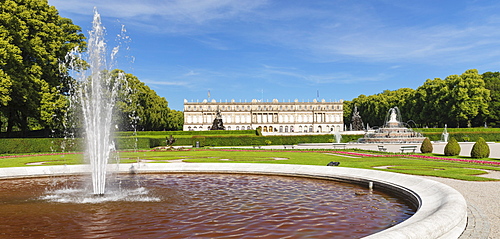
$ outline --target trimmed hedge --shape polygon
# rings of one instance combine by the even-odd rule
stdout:
[[[470,141],[468,142],[473,142],[477,141],[480,137],[487,141],[497,142],[500,141],[500,132],[448,132],[450,138],[453,137],[458,141],[463,142]],[[428,137],[431,141],[437,141],[441,140],[441,137],[442,133],[435,132],[433,133],[423,133],[424,137]]]
[[[238,136],[224,135],[207,135],[209,136],[195,135],[190,138],[176,138],[175,146],[191,145],[196,146],[197,140],[201,146],[239,146],[266,145],[266,141],[270,141],[272,145],[286,145],[302,143],[327,143],[333,140],[334,135],[307,135],[285,136],[257,136],[252,134],[256,131],[251,131],[252,135],[243,136],[239,135]],[[0,138],[0,154],[35,153],[84,151],[84,146],[81,138],[70,139],[56,138]],[[166,145],[165,139],[161,138],[133,137],[116,137],[115,142],[117,150],[144,149],[148,149]],[[364,135],[343,135],[342,142],[347,142],[355,141]]]
[[[84,146],[81,138],[72,139],[56,138],[0,138],[0,154],[36,153],[47,152],[62,152],[83,151]],[[166,141],[153,138],[132,138],[128,137],[126,138],[115,138],[115,145],[117,150],[134,149],[148,149],[162,145],[166,145]],[[137,147],[135,146],[137,141]]]
[[[475,128],[447,128],[448,133],[455,132],[460,133],[479,132],[499,133],[500,133],[500,128],[490,128],[479,127]],[[419,132],[428,133],[433,132],[437,132],[442,133],[444,130],[444,128],[412,128],[416,131]]]
[[[293,136],[243,136],[227,137],[205,136],[192,136],[190,145],[195,146],[197,141],[201,147],[206,146],[241,146],[262,145],[266,145],[266,141],[270,141],[272,145],[288,145],[302,143],[326,143],[330,141],[335,136],[329,135],[299,135]],[[343,135],[342,142],[357,141],[358,138],[363,137],[363,135]],[[178,141],[173,145],[185,145]]]
[[[79,139],[49,138],[2,138],[0,141],[0,153],[3,154],[30,153],[35,153],[46,152],[79,151],[82,147],[81,140]]]
[[[177,135],[256,135],[256,130],[212,130],[208,131],[137,131],[136,134],[138,136],[166,136],[173,135],[174,137]],[[131,136],[135,135],[133,131],[122,131],[120,132],[115,132],[115,135],[123,137]]]

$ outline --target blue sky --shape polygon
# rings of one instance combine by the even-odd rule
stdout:
[[[421,0],[417,1],[401,0],[317,0],[311,1],[293,0],[66,0],[49,0],[49,4],[57,8],[61,16],[70,18],[87,33],[91,27],[93,8],[97,7],[106,28],[109,49],[118,44],[115,40],[123,24],[131,40],[120,51],[121,56],[117,67],[135,75],[168,101],[171,109],[182,110],[183,100],[203,101],[210,90],[212,99],[223,100],[249,101],[255,99],[287,101],[292,100],[306,101],[318,98],[328,100],[350,100],[362,94],[368,95],[406,87],[415,89],[424,83],[426,79],[443,78],[449,75],[462,73],[468,69],[478,69],[480,73],[500,70],[500,2],[491,0]]]

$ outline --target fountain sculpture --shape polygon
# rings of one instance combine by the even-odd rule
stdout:
[[[448,142],[449,134],[447,131],[447,124],[445,124],[444,130],[442,134],[441,141],[446,143]]]
[[[401,114],[397,106],[389,110],[386,117],[384,126],[376,130],[370,131],[367,132],[364,137],[359,140],[362,143],[421,143],[425,138],[419,133],[414,131],[410,128],[405,126],[401,119]]]
[[[351,130],[359,131],[364,130],[363,122],[359,112],[358,111],[356,104],[355,106],[352,118],[352,128]],[[368,130],[368,125],[367,128]]]
[[[225,127],[224,127],[221,113],[219,109],[217,109],[216,114],[216,116],[213,122],[213,124],[210,130],[225,130]]]

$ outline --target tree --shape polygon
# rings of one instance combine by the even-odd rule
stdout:
[[[483,122],[487,122],[487,125],[495,126],[496,127],[500,126],[500,72],[486,72],[482,74],[482,76],[485,83],[485,88],[490,90],[490,100],[488,103],[488,107],[489,115],[482,114],[479,118],[475,120],[476,124],[482,124]]]
[[[437,78],[432,80],[428,78],[422,86],[418,87],[414,96],[412,111],[415,118],[414,120],[418,122],[423,126],[441,126],[449,122],[449,113],[448,115],[449,107],[449,84],[444,80]]]
[[[479,138],[473,146],[472,150],[471,151],[471,157],[474,158],[488,158],[490,153],[490,149],[488,145],[485,140],[481,137],[479,137]]]
[[[166,130],[169,126],[168,122],[169,112],[168,103],[164,98],[159,96],[135,76],[131,74],[127,74],[120,70],[115,70],[111,73],[116,80],[119,74],[125,74],[125,81],[122,85],[117,102],[117,111],[119,126],[121,130],[133,130],[134,128],[138,130]]]
[[[183,129],[184,117],[183,111],[179,111],[170,109],[169,113],[168,114],[168,120],[167,118],[168,123],[167,130],[181,130]]]
[[[46,0],[0,0],[0,112],[7,120],[7,131],[11,132],[16,128],[25,131],[30,130],[30,123],[44,127],[54,127],[54,122],[46,116],[52,114],[52,118],[63,116],[54,114],[62,111],[65,106],[61,97],[57,96],[62,90],[67,88],[67,78],[60,71],[60,63],[65,63],[65,55],[76,46],[80,46],[81,51],[85,49],[84,35],[80,33],[80,27],[72,24],[71,20],[60,17],[57,11],[53,6],[49,6]]]
[[[459,76],[455,75],[448,76],[446,79],[450,85],[450,97],[448,97],[451,106],[449,112],[458,127],[464,124],[468,127],[472,127],[472,120],[480,114],[488,115],[488,102],[490,99],[490,94],[489,90],[485,88],[485,84],[480,74],[474,69],[470,69]]]
[[[351,122],[354,106],[353,102],[351,101],[343,101],[343,121],[345,125],[348,125],[350,121]]]
[[[415,90],[408,88],[403,88],[393,91],[387,90],[381,93],[369,96],[361,95],[349,102],[351,109],[356,105],[364,122],[369,124],[373,126],[381,126],[385,123],[384,121],[389,109],[396,106],[401,109],[402,114],[404,119],[409,119],[411,114],[410,110],[412,106],[408,105],[412,102],[413,97],[415,93]]]

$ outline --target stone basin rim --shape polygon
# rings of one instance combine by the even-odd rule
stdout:
[[[108,165],[109,170],[120,173],[238,173],[279,175],[317,178],[354,183],[368,186],[369,182],[373,183],[375,190],[389,191],[393,196],[404,197],[417,208],[416,213],[406,220],[390,228],[365,237],[370,239],[377,238],[458,238],[466,228],[467,220],[467,205],[463,196],[456,190],[444,184],[432,180],[410,175],[388,172],[377,170],[337,167],[303,165],[281,164],[228,163],[186,163],[182,164],[164,163],[135,163],[131,164],[112,164]],[[60,166],[41,166],[0,168],[0,179],[73,175],[90,173],[90,165],[62,165]]]

